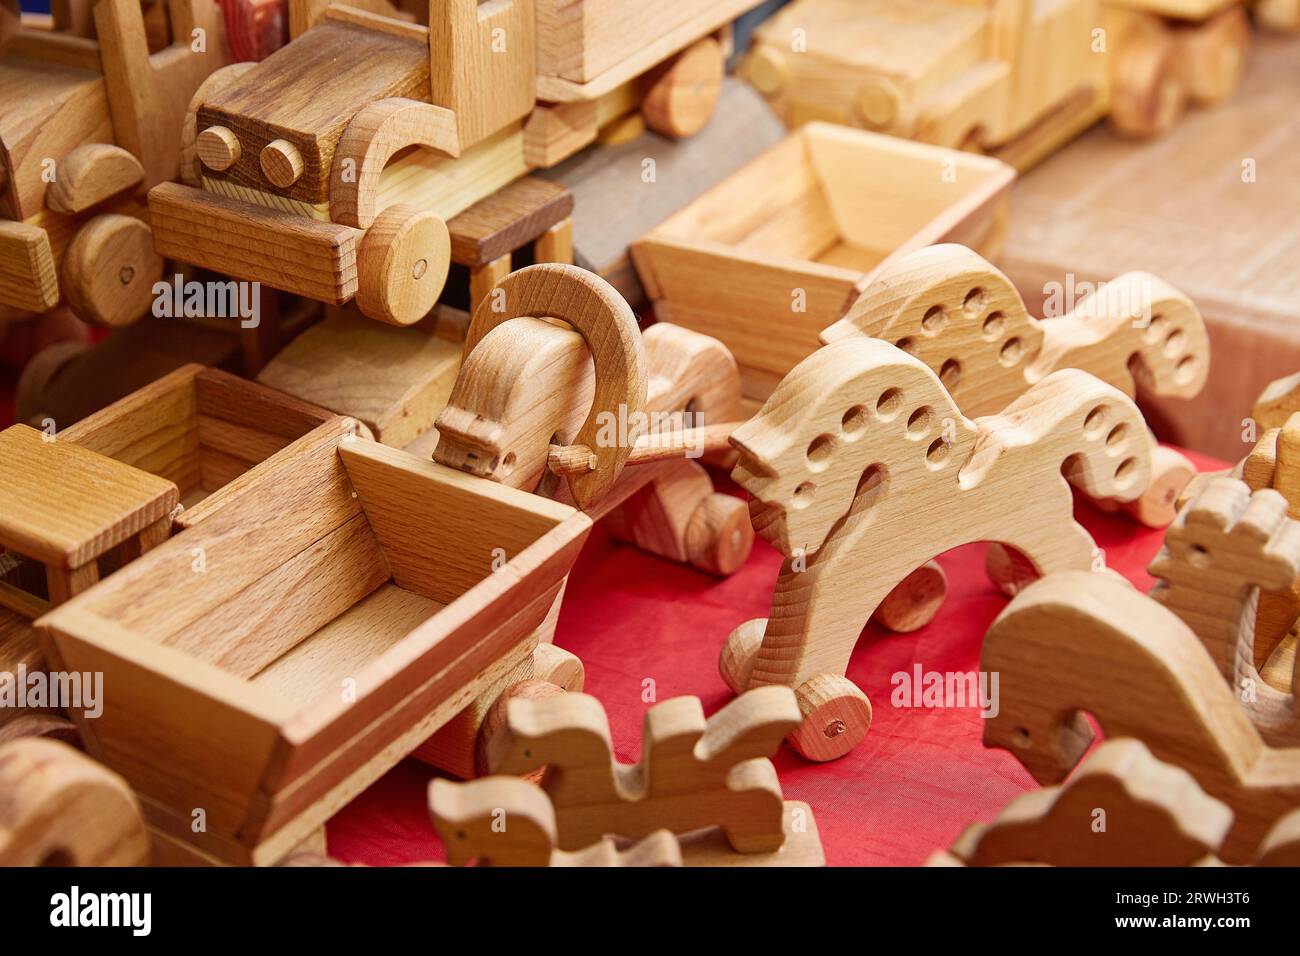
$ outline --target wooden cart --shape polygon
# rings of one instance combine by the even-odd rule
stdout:
[[[0,57],[0,103],[4,104],[0,158],[5,173],[0,189],[0,303],[26,312],[45,313],[65,301],[82,320],[110,326],[130,324],[147,312],[164,263],[155,250],[140,192],[177,175],[180,152],[180,130],[187,102],[201,81],[224,62],[218,16],[212,0],[155,0],[153,10],[169,28],[168,43],[151,54],[151,32],[139,0],[95,0],[92,40],[90,23],[53,30],[21,28],[9,38]]]
[[[881,268],[901,255],[938,242],[960,242],[994,259],[1000,249],[1006,211],[1006,194],[1015,172],[999,161],[822,123],[810,123],[690,204],[631,247],[632,258],[658,318],[721,339],[740,364],[744,396],[752,403],[761,402],[790,369],[820,346],[819,333],[843,316]]]
[[[158,253],[338,306],[355,299],[364,315],[403,326],[426,316],[440,295],[452,256],[446,221],[535,168],[554,165],[596,139],[601,128],[640,107],[652,127],[687,136],[706,122],[721,87],[726,24],[755,0],[731,0],[702,7],[686,0],[652,6],[629,0],[601,0],[563,9],[552,0],[509,0],[484,6],[474,0],[430,3],[428,27],[342,5],[310,5],[295,18],[306,30],[260,64],[237,64],[213,76],[197,97],[192,111],[195,161],[186,174],[195,187],[167,183],[149,193]]]
[[[63,668],[104,672],[105,702],[102,717],[77,723],[88,752],[130,782],[161,845],[196,861],[262,864],[277,861],[320,827],[335,811],[403,758],[501,677],[529,661],[591,522],[572,508],[467,476],[370,441],[317,431],[297,441],[287,455],[263,467],[223,508],[39,621],[47,653]],[[205,572],[195,573],[195,553],[205,555]]]

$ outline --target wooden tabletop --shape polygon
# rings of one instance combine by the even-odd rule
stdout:
[[[67,441],[46,441],[42,432],[24,425],[15,425],[0,433],[0,545],[40,562],[68,569],[78,568],[126,540],[153,523],[167,516],[179,501],[175,484]]]
[[[1154,273],[1191,296],[1210,324],[1212,358],[1209,386],[1192,402],[1152,400],[1149,411],[1172,427],[1162,436],[1233,461],[1244,454],[1241,423],[1265,382],[1300,368],[1300,188],[1300,38],[1257,34],[1244,83],[1231,100],[1215,109],[1193,109],[1170,135],[1147,142],[1125,141],[1100,125],[1020,179],[1012,192],[1010,224],[1001,264],[1033,308],[1044,299],[1046,284],[1109,280],[1134,269]]]

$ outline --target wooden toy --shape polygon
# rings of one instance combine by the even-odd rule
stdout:
[[[571,694],[535,700],[513,699],[506,704],[506,722],[488,741],[488,761],[494,773],[515,774],[546,767],[541,786],[554,808],[558,846],[572,851],[611,835],[638,840],[662,828],[681,835],[711,827],[716,838],[686,853],[691,865],[820,865],[825,861],[808,806],[784,801],[770,756],[801,717],[791,691],[776,687],[749,691],[706,720],[698,697],[680,697],[656,704],[646,712],[640,762],[624,766],[614,759],[608,720],[599,701],[587,695]]]
[[[65,302],[85,321],[111,326],[130,324],[148,311],[164,262],[153,246],[147,213],[137,194],[178,174],[181,123],[187,101],[200,82],[225,61],[217,12],[212,0],[178,0],[154,5],[168,34],[165,46],[152,53],[142,7],[138,0],[97,0],[83,30],[20,28],[4,46],[0,61],[0,102],[4,102],[3,163],[6,174],[0,198],[0,303],[41,314]]]
[[[195,264],[335,305],[355,300],[365,316],[403,326],[424,317],[438,300],[451,260],[446,221],[534,169],[552,166],[595,140],[601,128],[639,107],[652,127],[680,137],[697,131],[712,112],[723,74],[723,45],[714,35],[757,0],[728,0],[703,7],[686,0],[648,6],[636,0],[603,0],[560,10],[554,0],[504,0],[486,7],[474,0],[428,3],[428,27],[341,5],[307,4],[290,20],[307,28],[288,44],[247,71],[219,73],[192,106],[198,188],[169,183],[150,192],[157,250]]]
[[[173,532],[194,524],[240,493],[246,472],[318,426],[342,428],[343,420],[315,407],[218,370],[188,365],[61,431],[52,420],[44,433],[20,424],[0,433],[0,443],[5,449],[0,563],[0,672],[39,671],[46,665],[31,621],[166,540]],[[40,714],[40,708],[0,708],[0,725]]]
[[[1107,740],[1085,758],[1068,783],[1022,794],[1009,804],[992,824],[974,823],[963,832],[948,854],[936,854],[927,865],[997,866],[1002,865],[1101,866],[1222,866],[1216,854],[1232,825],[1233,812],[1227,805],[1207,795],[1185,770],[1157,759],[1141,741],[1131,738]],[[1282,817],[1265,838],[1251,864],[1263,866],[1291,866],[1300,856],[1300,812],[1299,808]]]
[[[879,603],[914,570],[950,548],[977,541],[997,541],[1023,554],[1039,574],[1055,569],[1093,569],[1099,557],[1091,536],[1073,520],[1072,482],[1090,495],[1131,500],[1148,484],[1151,462],[1145,425],[1131,400],[1117,389],[1078,369],[1058,370],[1034,384],[1000,414],[972,420],[963,416],[935,373],[920,360],[887,343],[866,337],[845,339],[823,347],[793,369],[754,418],[731,435],[740,459],[732,475],[751,495],[750,512],[755,530],[785,555],[768,618],[749,621],[730,634],[719,659],[722,676],[737,694],[752,686],[783,684],[794,688],[805,720],[789,740],[808,759],[829,760],[846,754],[868,731],[871,709],[865,694],[843,676],[853,647]]]
[[[1235,819],[1219,853],[1226,863],[1252,860],[1270,828],[1300,804],[1300,748],[1269,746],[1195,633],[1169,610],[1115,577],[1069,571],[1049,575],[1017,596],[992,625],[984,640],[980,669],[1000,674],[1000,709],[985,725],[985,745],[1009,750],[1041,784],[1057,783],[1071,771],[1094,737],[1088,713],[1107,737],[1139,738],[1156,758],[1185,769],[1208,795],[1230,806]]]
[[[539,174],[568,188],[574,194],[574,263],[605,278],[640,313],[647,299],[635,270],[628,248],[675,213],[787,136],[786,128],[752,87],[733,76],[726,76],[713,119],[695,136],[680,140],[647,130],[629,139],[613,142],[602,134],[599,149],[588,149]]]
[[[1240,78],[1250,40],[1247,21],[1240,4],[1209,0],[1171,3],[1081,0],[1045,4],[1036,0],[1000,0],[987,4],[927,0],[901,5],[885,0],[797,0],[760,27],[742,71],[793,127],[811,120],[828,120],[937,144],[992,152],[1024,170],[1103,116],[1123,135],[1148,136],[1166,132],[1178,122],[1187,101],[1212,105],[1231,95]]]
[[[148,863],[150,850],[148,836],[137,800],[124,780],[66,744],[37,738],[25,738],[0,745],[0,834],[0,866],[136,866]]]
[[[961,242],[991,257],[997,256],[1005,216],[1006,194],[1015,172],[999,161],[815,122],[782,141],[674,215],[630,247],[633,261],[658,318],[719,338],[737,355],[746,397],[761,402],[788,371],[820,345],[819,332],[842,317],[891,258],[940,242]]]
[[[298,336],[258,374],[259,381],[365,423],[382,443],[404,448],[432,430],[437,416],[445,405],[460,367],[461,351],[470,313],[519,258],[540,262],[571,262],[572,197],[561,187],[529,176],[478,202],[448,222],[453,272],[435,313],[412,329],[369,322],[350,310],[327,309],[326,321]]]
[[[502,676],[530,659],[591,522],[569,507],[464,475],[357,436],[351,422],[314,429],[250,474],[222,507],[38,622],[47,656],[63,669],[104,672],[104,713],[93,721],[74,716],[88,752],[125,777],[139,796],[152,830],[199,861],[263,864],[283,857],[350,799],[399,761]]]
[[[753,543],[744,501],[715,492],[703,466],[681,454],[624,470],[639,437],[658,431],[678,431],[687,412],[713,426],[741,420],[739,380],[732,355],[717,341],[667,323],[655,324],[642,335],[626,302],[603,280],[576,267],[549,264],[529,267],[509,275],[475,311],[466,338],[463,363],[449,399],[438,418],[434,458],[443,464],[506,484],[573,501],[595,519],[613,514],[615,532],[648,550],[716,574],[729,574],[744,562]],[[588,467],[559,466],[567,475],[563,488],[549,465],[553,446],[585,445],[576,457]],[[675,452],[670,441],[654,457]],[[571,329],[561,329],[547,319],[562,319]],[[695,451],[702,454],[708,443],[702,439]]]
[[[614,840],[606,836],[583,849],[573,852],[557,849],[557,817],[548,795],[535,785],[519,778],[501,776],[460,783],[435,778],[429,786],[429,803],[432,820],[446,850],[451,866],[479,865],[522,867],[670,867],[683,865],[682,851],[677,838],[670,830],[660,829],[621,852]]]

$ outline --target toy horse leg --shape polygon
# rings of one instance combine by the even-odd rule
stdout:
[[[653,479],[609,516],[610,527],[617,536],[653,553],[672,560],[686,562],[703,571],[723,576],[731,574],[745,562],[752,548],[753,534],[746,503],[740,498],[714,492],[710,476],[697,462],[683,459],[662,465]]]

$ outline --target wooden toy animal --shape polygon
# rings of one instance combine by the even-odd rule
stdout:
[[[719,575],[734,572],[749,555],[753,533],[742,500],[714,492],[706,471],[683,450],[664,460],[674,449],[663,445],[654,463],[625,468],[639,438],[680,429],[688,414],[709,424],[733,423],[741,418],[738,373],[729,351],[715,340],[663,322],[641,333],[627,303],[602,279],[572,266],[548,264],[528,267],[506,277],[476,309],[466,337],[462,365],[446,407],[438,417],[434,460],[475,475],[576,503],[595,519],[613,513],[616,532],[650,551]],[[582,445],[576,468],[559,449]],[[549,466],[554,456],[567,486]],[[703,435],[692,453],[702,454],[707,444]],[[570,328],[560,328],[547,319],[562,319]]]
[[[950,856],[936,855],[929,865],[991,866],[1036,864],[1056,866],[1222,866],[1216,855],[1233,823],[1233,812],[1226,804],[1207,795],[1184,769],[1158,760],[1139,739],[1119,738],[1104,742],[1084,759],[1067,784],[1026,792],[1011,802],[991,824],[973,823],[954,843]],[[1289,866],[1300,858],[1300,812],[1299,808],[1284,816],[1270,831],[1252,862],[1256,866]]]
[[[963,416],[935,373],[920,360],[887,343],[866,337],[834,342],[805,359],[784,379],[756,417],[731,435],[740,459],[732,475],[750,494],[754,529],[785,555],[768,618],[747,622],[729,636],[719,661],[723,677],[735,692],[770,683],[794,687],[804,719],[789,740],[808,759],[827,760],[844,755],[863,738],[870,724],[870,701],[844,674],[854,645],[873,611],[895,586],[928,560],[952,548],[975,541],[998,541],[1024,554],[1037,571],[1095,568],[1098,553],[1089,534],[1074,521],[1070,481],[1094,496],[1132,499],[1147,485],[1151,466],[1146,428],[1133,402],[1117,389],[1075,368],[1057,371],[1033,385],[1000,414],[972,420]]]
[[[64,743],[29,736],[0,746],[0,866],[135,866],[147,864],[150,854],[149,838],[136,797],[123,779]]]
[[[192,104],[195,187],[167,183],[149,194],[158,251],[188,262],[338,306],[354,299],[365,316],[406,326],[428,314],[442,290],[451,260],[447,220],[534,169],[552,166],[596,139],[600,128],[640,107],[651,126],[674,135],[689,135],[708,121],[722,81],[726,25],[758,0],[728,0],[703,6],[684,0],[648,7],[637,0],[602,0],[598,13],[569,3],[561,13],[554,0],[429,0],[427,26],[346,6],[312,2],[299,6],[297,38],[251,68],[218,73]]]
[[[1239,83],[1251,35],[1241,4],[1128,2],[999,0],[986,4],[923,0],[900,5],[886,0],[798,0],[759,27],[743,72],[793,127],[816,118],[929,142],[991,152],[1024,170],[1103,116],[1123,135],[1146,136],[1164,133],[1177,123],[1188,100],[1207,105],[1226,99]]]
[[[1192,399],[1207,381],[1210,360],[1208,334],[1200,312],[1189,298],[1153,274],[1130,272],[1103,284],[1060,317],[1040,321],[1029,314],[1022,297],[1008,278],[980,255],[958,244],[940,244],[912,252],[882,269],[842,319],[824,329],[820,337],[826,344],[863,334],[893,342],[936,372],[964,414],[974,417],[995,413],[1058,368],[1081,368],[1133,397],[1139,380],[1152,395]],[[1149,487],[1127,507],[1136,519],[1158,528],[1174,520],[1176,497],[1196,471],[1189,461],[1171,450],[1154,448],[1156,472]]]
[[[519,778],[501,776],[460,783],[435,778],[429,786],[429,805],[433,822],[446,850],[448,863],[454,866],[479,865],[519,867],[668,867],[684,865],[678,838],[669,830],[659,829],[622,851],[608,836],[583,849],[571,852],[557,848],[557,827],[555,811],[547,794],[535,785]]]
[[[152,52],[140,0],[95,0],[92,26],[88,17],[80,32],[57,18],[54,30],[23,28],[14,33],[0,53],[0,103],[4,104],[0,150],[7,175],[0,185],[0,303],[31,313],[45,313],[65,301],[81,319],[110,327],[132,323],[148,311],[164,262],[154,248],[148,215],[137,193],[177,176],[185,105],[202,80],[225,62],[217,10],[212,0],[161,0],[154,6],[164,17],[164,47]]]
[[[1142,741],[1156,758],[1186,770],[1207,794],[1230,807],[1235,819],[1220,852],[1226,863],[1252,860],[1270,828],[1300,804],[1300,747],[1270,748],[1195,633],[1169,610],[1113,576],[1067,571],[1046,576],[1016,597],[993,623],[984,640],[980,669],[1000,674],[1000,710],[985,723],[984,745],[1008,750],[1043,784],[1057,783],[1071,771],[1094,737],[1087,713],[1108,737],[1134,737]]]
[[[774,767],[768,757],[801,719],[794,697],[787,688],[764,688],[742,695],[706,721],[698,697],[679,697],[656,704],[646,712],[639,763],[623,765],[614,759],[608,720],[599,700],[578,693],[541,700],[512,700],[507,707],[505,724],[488,742],[488,762],[494,773],[516,774],[546,766],[541,786],[554,806],[559,846],[568,850],[587,846],[609,834],[637,840],[663,827],[679,835],[716,827],[736,855],[755,854],[745,865],[821,865],[820,848],[807,806],[784,803]]]

